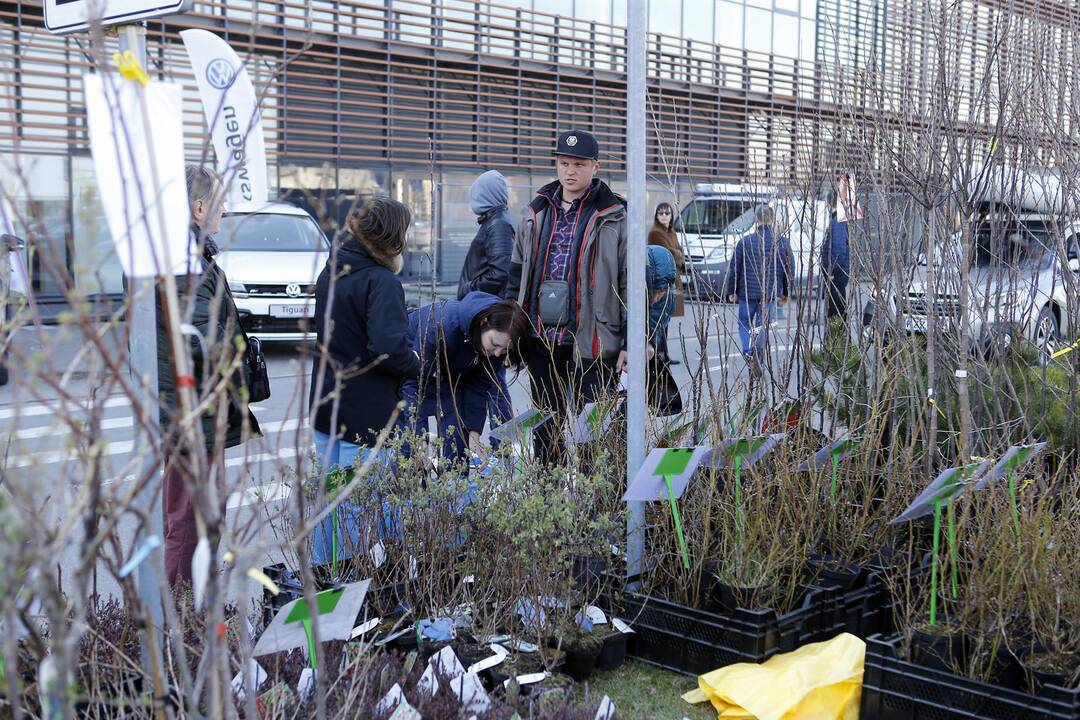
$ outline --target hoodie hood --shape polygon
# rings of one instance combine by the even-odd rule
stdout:
[[[474,214],[481,216],[495,209],[504,209],[508,207],[509,193],[505,178],[497,170],[489,170],[478,177],[470,187],[469,194],[470,208]]]
[[[469,332],[477,315],[498,302],[501,299],[494,295],[480,291],[474,291],[467,294],[462,300],[458,301],[454,319],[459,325],[461,331],[465,337],[469,337]]]

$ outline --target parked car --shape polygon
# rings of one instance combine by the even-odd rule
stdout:
[[[688,259],[684,286],[688,288],[692,297],[711,299],[722,297],[730,262],[738,241],[755,229],[756,211],[765,204],[773,208],[777,229],[788,238],[795,261],[795,278],[796,288],[812,284],[828,221],[826,203],[813,197],[783,194],[772,188],[752,188],[740,185],[698,185],[696,198],[681,213],[684,242]]]
[[[230,287],[246,331],[264,341],[296,341],[314,337],[314,329],[309,326],[314,313],[314,290],[316,281],[329,256],[330,244],[315,220],[305,210],[283,203],[246,203],[230,206],[222,221],[218,237],[222,250],[216,259],[229,277]]]
[[[986,205],[971,224],[972,250],[969,266],[968,302],[972,339],[979,348],[990,348],[1020,340],[1031,342],[1039,349],[1040,363],[1046,363],[1063,339],[1076,333],[1076,319],[1070,316],[1067,295],[1069,286],[1080,279],[1080,218],[1061,223],[1061,216],[1006,207]],[[927,259],[922,255],[909,288],[894,299],[904,331],[916,334],[926,333],[931,312],[938,328],[949,334],[958,333],[960,318],[960,268],[963,262],[962,235],[958,230],[941,251],[933,253],[935,280],[933,290],[927,288]]]

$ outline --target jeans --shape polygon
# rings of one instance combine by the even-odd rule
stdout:
[[[334,558],[334,548],[337,547],[337,560],[352,558],[354,548],[363,552],[366,540],[362,541],[361,531],[370,525],[364,522],[362,507],[350,501],[344,501],[337,506],[336,510],[318,523],[312,535],[311,565],[329,564]],[[336,467],[346,470],[353,467],[359,457],[361,464],[374,455],[375,466],[389,463],[389,454],[385,451],[374,454],[371,448],[336,439],[315,430],[316,460],[327,472]],[[384,507],[376,529],[378,539],[393,536],[396,525],[393,514],[381,499]]]
[[[746,356],[752,356],[760,362],[764,362],[767,346],[768,324],[774,315],[776,306],[774,302],[765,302],[758,300],[739,299],[738,308],[738,328],[742,352]],[[751,329],[756,327],[756,334],[752,336]]]

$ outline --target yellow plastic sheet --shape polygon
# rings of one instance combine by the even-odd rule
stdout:
[[[858,720],[865,651],[865,642],[846,632],[829,641],[806,645],[793,652],[775,656],[761,664],[740,663],[715,670],[698,677],[699,688],[682,696],[689,703],[711,702],[722,720]]]

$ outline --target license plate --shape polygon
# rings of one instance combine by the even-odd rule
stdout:
[[[272,304],[269,307],[269,313],[272,317],[283,318],[310,317],[314,317],[314,303],[305,303],[303,304],[294,304],[290,305]]]

